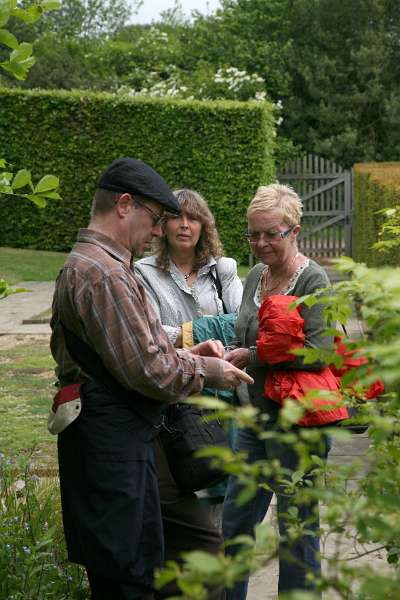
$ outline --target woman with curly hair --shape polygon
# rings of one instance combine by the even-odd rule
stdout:
[[[222,247],[215,224],[214,218],[206,202],[198,192],[187,189],[175,190],[175,194],[183,210],[180,216],[169,215],[164,219],[163,230],[165,235],[157,240],[155,254],[135,262],[135,272],[142,281],[172,343],[177,347],[185,346],[182,334],[189,330],[183,324],[206,315],[221,315],[225,313],[238,313],[242,295],[242,285],[237,273],[236,262],[233,258],[222,257]]]
[[[174,346],[187,348],[201,340],[197,337],[221,339],[226,344],[234,331],[234,322],[241,303],[242,285],[237,273],[235,259],[222,257],[222,247],[215,224],[214,218],[206,202],[198,192],[186,188],[174,192],[183,211],[178,217],[167,214],[163,223],[164,236],[158,239],[154,254],[135,262],[135,273],[142,282],[166,332]],[[166,560],[179,560],[181,552],[199,549],[214,553],[221,549],[222,537],[218,523],[221,519],[221,504],[214,503],[223,501],[225,487],[212,488],[202,495],[208,498],[207,502],[202,501],[195,493],[184,492],[178,488],[171,474],[161,445],[156,442],[155,448],[163,521]],[[208,600],[222,600],[224,593],[220,588],[209,590]],[[168,585],[159,597],[180,594]]]

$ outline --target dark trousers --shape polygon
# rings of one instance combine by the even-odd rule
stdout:
[[[200,501],[194,493],[186,493],[179,490],[169,470],[167,462],[159,440],[155,440],[154,446],[161,501],[161,508],[164,536],[165,561],[171,560],[182,563],[181,553],[199,550],[215,554],[221,551],[223,542],[221,530],[213,523],[211,511],[207,505]],[[162,599],[182,594],[173,582],[155,594],[157,599]],[[224,590],[219,587],[209,589],[208,600],[223,600],[225,596]]]
[[[295,504],[291,496],[281,492],[276,488],[279,532],[281,536],[279,551],[279,592],[310,589],[314,588],[313,582],[306,579],[307,572],[313,572],[317,577],[320,573],[319,542],[318,530],[319,524],[318,503]],[[240,535],[254,535],[254,527],[264,519],[273,495],[271,491],[259,487],[254,496],[245,504],[240,506],[236,504],[238,496],[243,489],[236,477],[231,476],[229,480],[223,515],[223,532],[226,541]],[[240,430],[235,450],[244,452],[248,454],[247,462],[251,464],[260,460],[279,459],[282,467],[291,471],[298,469],[298,455],[289,445],[280,443],[270,439],[260,440],[252,430]],[[307,524],[307,530],[312,533],[303,536],[291,544],[286,535],[288,524],[285,517],[291,506],[295,506],[301,521]],[[248,579],[239,582],[232,588],[227,590],[227,600],[245,600],[247,593]],[[312,454],[327,457],[327,443],[323,442],[312,450]],[[226,552],[233,555],[239,551],[239,546],[228,546]]]
[[[59,435],[58,443],[63,521],[69,559],[85,566],[88,572],[94,600],[133,600],[145,597],[152,591],[154,570],[163,564],[163,535],[159,493],[152,440],[153,428],[146,429],[146,424],[132,411],[133,395],[131,404],[97,384],[92,382],[82,386],[81,393],[83,408],[80,416]]]
[[[133,586],[132,584],[128,586],[123,583],[105,578],[91,572],[87,570],[87,574],[91,591],[91,600],[154,600],[154,596],[153,592],[140,585]]]

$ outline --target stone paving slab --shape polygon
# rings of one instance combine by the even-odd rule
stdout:
[[[23,321],[41,313],[50,308],[54,291],[55,282],[28,282],[18,283],[15,287],[23,287],[30,291],[13,294],[4,299],[0,300],[0,335],[11,334],[43,334],[50,333],[50,328],[49,324],[25,324]]]

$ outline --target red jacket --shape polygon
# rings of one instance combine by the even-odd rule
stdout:
[[[312,408],[306,411],[298,423],[301,426],[318,426],[325,425],[349,418],[348,410],[342,405],[342,398],[340,391],[340,379],[334,375],[328,366],[317,372],[294,370],[270,370],[265,382],[264,395],[282,405],[288,397],[301,402],[308,390],[321,390],[333,392],[331,397],[317,396],[312,399]],[[267,297],[259,309],[259,332],[257,342],[257,353],[261,361],[271,364],[293,361],[296,357],[288,351],[298,348],[303,348],[305,339],[304,330],[304,320],[301,315],[301,307],[289,310],[289,305],[298,299],[296,296],[277,295]]]
[[[341,378],[351,369],[356,368],[369,362],[367,357],[360,355],[360,349],[349,349],[343,341],[341,336],[339,335],[335,337],[335,352],[343,358],[343,362],[341,367],[335,367],[335,365],[330,365],[331,370],[337,377]],[[376,379],[366,390],[365,388],[362,392],[363,399],[369,400],[375,398],[384,392],[384,384],[382,380]],[[352,386],[349,391],[355,393],[355,390]]]

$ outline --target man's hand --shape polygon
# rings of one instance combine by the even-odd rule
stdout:
[[[233,365],[241,369],[245,368],[249,362],[249,349],[245,348],[237,348],[225,354],[224,359],[229,362]]]
[[[232,364],[224,360],[223,363],[223,369],[224,383],[221,389],[232,389],[236,387],[243,382],[247,384],[253,384],[254,380],[246,373]]]
[[[194,346],[190,350],[190,352],[197,355],[208,357],[212,357],[223,358],[224,356],[224,347],[221,341],[217,340],[211,340],[211,339],[200,343]]]

